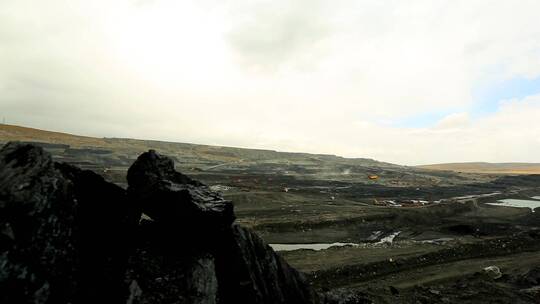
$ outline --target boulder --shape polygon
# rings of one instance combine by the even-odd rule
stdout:
[[[234,216],[232,203],[222,198],[220,194],[212,191],[205,185],[175,171],[173,161],[167,157],[150,150],[139,157],[128,172],[128,192],[131,200],[136,201],[143,213],[152,219],[141,226],[141,236],[137,239],[144,240],[145,244],[137,247],[146,248],[143,253],[136,255],[141,260],[146,254],[152,262],[133,261],[132,274],[142,289],[141,303],[161,303],[156,299],[164,293],[154,294],[156,283],[146,280],[142,273],[151,273],[153,277],[162,277],[166,272],[167,282],[160,280],[158,289],[169,290],[187,280],[177,276],[188,276],[191,282],[176,293],[185,299],[192,294],[181,290],[206,290],[210,293],[201,293],[198,299],[191,298],[190,302],[205,303],[254,303],[318,303],[318,297],[302,275],[291,267],[254,233],[249,230],[233,224]],[[171,274],[168,269],[186,269],[179,273]],[[193,267],[193,262],[199,266]]]
[[[134,204],[138,205],[145,214],[163,225],[171,226],[178,230],[191,230],[189,235],[193,239],[197,237],[209,237],[224,229],[228,229],[235,219],[232,203],[224,199],[216,192],[212,191],[205,185],[186,176],[175,170],[174,163],[170,158],[158,154],[154,150],[141,154],[133,165],[129,168],[127,178],[129,186],[128,191],[130,198]]]
[[[267,304],[280,303],[319,303],[319,298],[302,274],[293,268],[255,233],[238,225],[233,225],[231,233],[223,238],[215,257],[221,299],[226,303],[263,303]]]
[[[490,266],[483,268],[483,272],[489,277],[495,280],[500,278],[502,277],[502,273],[499,267],[495,266]]]
[[[42,149],[27,145],[9,143],[0,150],[0,225],[2,232],[0,239],[0,303],[47,303],[72,301],[79,286],[75,280],[77,269],[73,266],[78,263],[78,257],[73,239],[75,232],[75,216],[78,205],[69,181],[63,178],[55,168],[52,159]]]
[[[130,257],[126,280],[131,283],[135,282],[140,291],[138,295],[133,297],[133,303],[145,304],[160,303],[182,303],[215,304],[218,299],[218,286],[214,258],[211,254],[182,242],[181,236],[175,238],[173,234],[168,234],[163,230],[164,226],[160,225],[155,221],[142,220],[137,237],[137,246],[134,253]],[[169,242],[185,245],[184,250],[180,250],[181,246],[171,246]]]
[[[52,161],[51,156],[40,148],[27,144],[9,143],[0,150],[0,272],[0,303],[92,303],[107,300],[119,300],[125,298],[123,280],[128,256],[129,226],[136,222],[137,215],[128,211],[125,192],[119,187],[106,182],[102,177],[90,171],[84,171],[66,164],[59,164]]]
[[[57,163],[56,168],[62,173],[63,177],[69,180],[78,205],[75,216],[77,232],[73,240],[76,247],[79,260],[77,280],[82,287],[80,293],[83,300],[92,303],[108,301],[123,301],[127,289],[124,279],[129,257],[133,250],[133,239],[141,214],[127,199],[126,191],[120,187],[106,181],[100,176],[89,170],[83,170],[64,163]]]

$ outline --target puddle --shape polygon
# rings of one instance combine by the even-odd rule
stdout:
[[[327,249],[333,247],[353,246],[357,246],[359,244],[351,243],[341,243],[337,242],[339,243],[323,243],[301,244],[270,244],[271,247],[276,251],[291,251],[295,250],[306,249],[318,251]]]
[[[540,207],[540,201],[536,200],[532,200],[512,199],[505,199],[497,201],[500,203],[486,203],[490,205],[501,206],[513,207],[524,208],[530,208],[532,212],[536,212],[535,211],[534,209]]]
[[[312,250],[317,251],[328,249],[332,247],[342,247],[347,246],[367,248],[372,247],[378,247],[382,245],[392,244],[394,240],[402,231],[398,231],[390,234],[384,237],[380,238],[380,240],[374,243],[363,243],[359,244],[355,243],[342,243],[338,242],[334,243],[318,243],[296,244],[268,244],[276,251],[290,251],[304,249]],[[377,238],[382,235],[382,231],[374,231],[372,237]]]
[[[456,200],[461,200],[478,198],[482,198],[494,196],[501,194],[501,192],[493,192],[495,193],[478,194],[474,195],[469,195],[456,197],[452,198]]]

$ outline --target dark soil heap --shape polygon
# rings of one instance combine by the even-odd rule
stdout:
[[[152,151],[142,154],[128,171],[128,191],[106,181],[99,175],[67,164],[54,162],[42,149],[28,144],[9,143],[0,150],[0,303],[300,303],[319,303],[319,298],[301,274],[292,268],[254,233],[233,223],[235,218],[232,204],[203,184],[175,171],[173,161]]]

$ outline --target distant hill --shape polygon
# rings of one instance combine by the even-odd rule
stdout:
[[[540,163],[498,163],[476,162],[467,162],[463,163],[450,163],[416,166],[419,168],[433,170],[439,170],[460,172],[475,173],[505,174],[540,174]]]
[[[59,161],[63,161],[104,174],[114,175],[114,180],[123,183],[125,172],[140,153],[153,149],[174,159],[178,170],[208,181],[213,178],[222,182],[224,178],[238,180],[259,180],[255,176],[264,175],[268,179],[285,177],[300,180],[321,181],[325,185],[330,181],[338,183],[360,183],[373,185],[398,187],[443,186],[484,182],[495,177],[481,176],[467,173],[445,172],[392,164],[365,158],[346,158],[334,155],[282,152],[259,149],[252,149],[134,139],[116,138],[96,138],[42,130],[11,125],[0,124],[0,144],[10,141],[32,142],[45,148]]]
[[[0,124],[0,143],[5,143],[9,141],[17,141],[38,143],[46,148],[54,149],[66,146],[72,150],[78,150],[86,152],[93,151],[98,154],[100,149],[135,157],[141,152],[151,149],[158,150],[162,153],[174,156],[177,154],[185,159],[195,159],[211,169],[214,165],[222,166],[226,163],[257,161],[255,162],[281,160],[285,162],[298,161],[336,161],[348,163],[352,162],[366,166],[385,167],[402,167],[397,165],[386,163],[364,158],[345,158],[333,155],[289,152],[280,152],[271,150],[242,148],[185,143],[119,138],[97,138],[43,130],[12,125]]]
[[[37,129],[13,125],[0,124],[0,141],[4,142],[11,141],[27,141],[32,142],[39,141],[48,143],[63,144],[67,144],[73,146],[95,146],[106,145],[105,140],[97,138],[73,135],[65,133],[56,132]]]

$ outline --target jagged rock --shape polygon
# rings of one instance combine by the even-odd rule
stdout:
[[[274,252],[272,248],[253,232],[238,225],[233,225],[231,234],[220,245],[221,250],[216,253],[216,266],[218,270],[218,281],[220,285],[220,296],[227,303],[315,303],[319,302],[318,296],[300,273],[290,266],[278,255]]]
[[[31,146],[9,143],[0,150],[0,222],[3,229],[0,241],[0,303],[49,303],[53,300],[62,299],[74,299],[74,291],[78,286],[74,279],[76,275],[73,265],[77,262],[77,255],[72,240],[75,224],[75,211],[78,205],[67,181],[55,170],[53,161],[42,149]]]
[[[306,281],[302,275],[292,268],[254,233],[237,225],[233,225],[230,230],[218,234],[219,239],[209,250],[207,246],[197,247],[190,243],[184,243],[181,232],[173,235],[165,231],[169,226],[160,225],[158,221],[143,221],[139,232],[137,251],[130,260],[128,280],[136,280],[142,291],[140,299],[133,303],[199,303],[203,304],[228,303],[318,303],[317,295]]]
[[[98,175],[66,165],[54,163],[49,155],[40,148],[26,144],[9,143],[0,150],[0,225],[2,232],[0,239],[0,303],[91,303],[106,300],[118,300],[124,298],[122,285],[128,248],[126,240],[128,217],[124,190],[106,182]]]
[[[223,304],[232,303],[268,304],[273,303],[319,303],[318,296],[300,273],[293,269],[254,233],[249,230],[233,224],[234,218],[232,204],[204,185],[176,171],[171,160],[152,151],[142,154],[128,172],[129,187],[128,192],[90,171],[85,171],[64,163],[56,163],[42,149],[26,144],[9,143],[0,150],[0,303],[171,303]],[[152,219],[143,219],[142,211]]]
[[[191,297],[190,302],[205,303],[214,303],[214,298],[220,303],[318,303],[317,295],[309,285],[301,274],[292,268],[254,233],[236,225],[231,225],[234,220],[232,204],[205,186],[174,170],[174,161],[151,150],[141,155],[128,171],[129,195],[140,204],[142,211],[154,220],[141,227],[141,239],[145,240],[145,250],[136,256],[145,262],[134,261],[132,274],[139,283],[143,291],[141,303],[183,302],[159,297],[175,286],[180,285],[187,280],[181,276],[192,274],[189,281],[192,285],[184,285],[184,289],[207,290],[212,292],[197,300]],[[168,280],[157,283],[145,280],[141,272],[152,273],[151,277],[167,275]],[[180,273],[171,273],[170,269],[185,269]],[[183,298],[192,293],[177,291]],[[212,284],[208,284],[208,280],[217,282],[217,291]],[[193,263],[207,266],[192,268]],[[164,290],[157,295],[153,294],[156,289]],[[150,295],[145,296],[145,290],[152,290]]]
[[[188,229],[195,233],[210,235],[215,234],[216,231],[228,228],[235,218],[231,202],[225,200],[216,192],[211,191],[208,187],[176,171],[172,160],[167,157],[157,154],[154,150],[141,154],[133,165],[129,168],[127,177],[129,186],[128,192],[132,200],[138,204],[147,215],[165,225],[177,226],[179,230]]]
[[[161,303],[182,303],[213,304],[217,303],[217,281],[214,258],[208,253],[190,248],[183,251],[177,250],[159,239],[162,233],[162,227],[155,222],[143,221],[138,238],[139,242],[135,252],[130,258],[127,276],[127,280],[135,280],[140,289],[140,294],[132,303],[146,304]]]
[[[124,283],[124,277],[131,248],[132,239],[141,214],[128,202],[126,192],[120,187],[106,181],[100,176],[91,171],[83,170],[64,163],[57,163],[56,167],[71,183],[78,205],[76,216],[77,233],[74,237],[74,243],[77,249],[80,262],[78,271],[79,275],[77,279],[81,286],[81,298],[91,303],[115,300],[124,301],[126,289]]]

